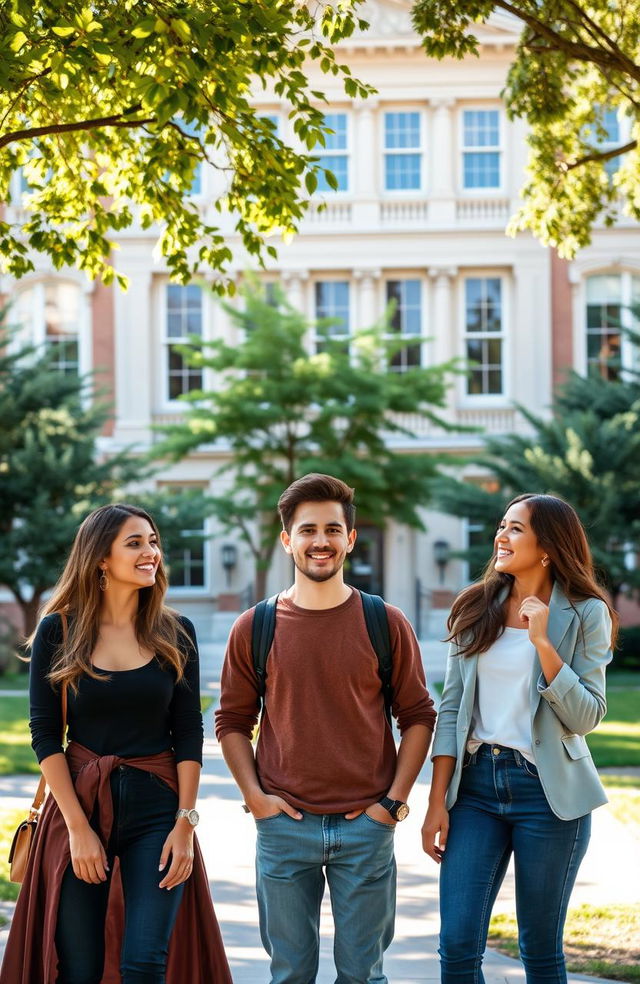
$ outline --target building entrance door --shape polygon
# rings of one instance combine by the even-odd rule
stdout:
[[[345,579],[346,583],[368,593],[382,594],[383,588],[383,531],[376,526],[364,524],[357,527],[358,534],[354,548],[345,565]]]

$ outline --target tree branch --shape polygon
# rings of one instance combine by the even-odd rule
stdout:
[[[524,11],[507,0],[495,0],[495,5],[525,23],[536,33],[550,41],[554,48],[562,51],[579,61],[589,62],[599,66],[614,67],[640,81],[640,67],[636,65],[621,53],[619,58],[615,51],[610,51],[581,42],[573,41],[565,37],[540,19]]]
[[[605,162],[632,150],[636,148],[638,144],[637,140],[633,140],[623,146],[607,151],[597,152],[583,157],[571,164],[562,163],[561,168],[564,172],[568,172],[584,164],[594,161],[600,161]]]
[[[598,23],[589,16],[575,0],[566,0],[567,4],[575,10],[577,14],[587,26],[587,29],[594,38],[599,37],[604,47],[609,47],[610,49],[622,63],[627,65],[627,70],[636,68],[635,64],[619,47],[606,31],[603,30]]]
[[[109,126],[122,127],[134,127],[155,122],[155,117],[131,120],[123,119],[123,113],[108,117],[102,117],[78,122],[37,127],[10,132],[0,137],[0,148],[17,141],[28,138],[33,138],[45,135],[88,130]],[[142,107],[138,105],[127,112],[136,112]]]

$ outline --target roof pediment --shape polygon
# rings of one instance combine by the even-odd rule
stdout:
[[[367,0],[360,9],[361,15],[369,24],[369,28],[365,31],[356,30],[352,38],[361,42],[369,39],[373,41],[418,40],[411,21],[411,12],[413,4],[407,0]],[[485,24],[476,24],[471,27],[480,44],[496,44],[513,45],[517,43],[523,25],[513,16],[501,12],[493,14]]]

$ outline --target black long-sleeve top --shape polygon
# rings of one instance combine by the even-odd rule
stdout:
[[[179,639],[179,646],[188,653],[183,678],[177,683],[175,671],[165,668],[157,658],[138,668],[122,671],[97,671],[99,679],[83,676],[79,679],[77,695],[68,688],[67,739],[75,741],[99,755],[117,755],[123,757],[146,756],[173,749],[177,763],[186,760],[202,763],[203,731],[199,683],[199,657],[194,627],[188,619],[180,615],[179,619],[191,643]],[[61,752],[62,711],[60,691],[53,689],[47,677],[57,648],[62,640],[62,622],[59,614],[50,614],[41,621],[33,643],[30,668],[30,724],[33,747],[39,762],[50,755]]]

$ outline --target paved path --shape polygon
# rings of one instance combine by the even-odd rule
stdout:
[[[200,837],[235,984],[265,984],[269,981],[268,966],[258,933],[253,870],[255,824],[241,809],[241,798],[213,738],[207,737],[199,806],[201,814]],[[421,850],[419,832],[427,799],[430,768],[427,763],[411,796],[412,814],[396,828],[398,869],[398,908],[395,940],[387,953],[385,969],[391,984],[420,984],[439,981],[437,953],[438,914],[437,901],[437,870]],[[571,904],[637,901],[640,872],[638,840],[604,808],[595,811],[591,846],[579,874]],[[486,984],[524,984],[524,972],[517,962],[488,949],[484,965]],[[35,787],[37,776],[0,777],[2,809],[24,807]],[[324,900],[321,929],[321,961],[317,984],[332,984],[335,978],[331,953],[331,919],[329,905]],[[215,694],[218,688],[219,655],[217,651],[202,659],[208,670],[203,681],[203,692]],[[513,911],[513,870],[508,871],[495,911]],[[205,716],[206,735],[212,735],[213,708]],[[438,678],[439,670],[435,664],[431,669],[430,682]],[[427,673],[436,658],[426,652]],[[571,974],[570,983],[593,979]],[[6,937],[6,930],[0,933],[0,948]]]

